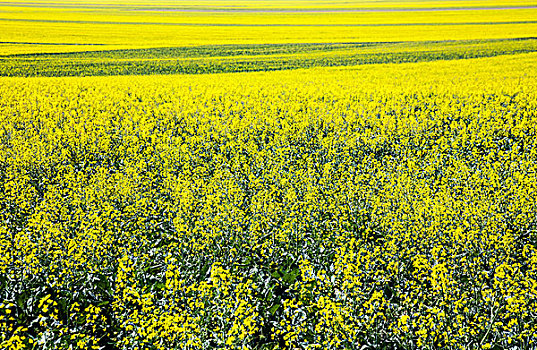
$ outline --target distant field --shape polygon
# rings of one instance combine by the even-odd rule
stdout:
[[[15,54],[0,56],[0,76],[81,76],[104,75],[191,74],[282,70],[317,67],[336,67],[366,64],[416,62],[462,59],[520,54],[537,51],[537,38],[521,38],[515,39],[406,42],[384,42],[305,44],[293,44],[219,45],[188,47],[115,50],[66,53]]]
[[[0,75],[9,76],[63,75],[162,74],[265,70],[320,66],[339,66],[368,63],[411,62],[445,59],[480,57],[521,52],[531,52],[535,46],[533,38],[537,36],[537,7],[529,1],[463,2],[351,2],[347,3],[266,1],[252,2],[107,3],[103,2],[74,3],[60,2],[0,2]],[[295,51],[307,55],[311,50],[315,57],[283,57],[270,48],[264,48],[264,44],[274,44],[276,48],[288,43],[288,54]],[[236,65],[230,58],[216,62],[215,57],[227,56],[229,51],[243,52]],[[20,56],[22,54],[61,53],[80,52],[76,55],[58,56]],[[251,50],[256,44],[266,57],[249,57]],[[444,52],[439,42],[449,42],[448,49]],[[103,52],[98,56],[83,53],[89,51]],[[333,52],[346,43],[343,51]],[[209,52],[198,57],[194,52]],[[219,45],[226,45],[220,54]],[[501,43],[505,40],[505,51]],[[147,62],[148,57],[155,61]]]
[[[250,2],[201,2],[107,3],[103,2],[87,3],[57,2],[0,2],[0,54],[101,50],[100,45],[107,49],[130,48],[175,47],[229,44],[335,43],[350,42],[438,41],[449,40],[482,40],[532,37],[537,36],[537,9],[534,3],[528,1],[424,2],[304,2],[268,1]]]

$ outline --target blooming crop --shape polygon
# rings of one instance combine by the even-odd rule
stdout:
[[[113,64],[100,66],[107,58],[118,62],[142,51],[72,55],[73,64],[48,55],[42,58],[55,63],[58,77],[43,77],[43,62],[27,67],[11,55],[5,62],[16,64],[21,76],[0,78],[0,349],[347,349],[374,348],[421,349],[534,348],[537,337],[537,59],[532,39],[518,41],[437,43],[443,57],[425,50],[425,43],[402,44],[399,63],[358,65],[356,61],[326,68],[339,53],[330,52],[330,46],[260,46],[143,51],[147,54],[210,56],[215,52],[237,54],[237,50],[250,49],[243,57],[217,60],[235,73],[204,74],[122,75]],[[351,48],[379,56],[390,46]],[[136,74],[153,65],[120,64]],[[91,76],[65,76],[81,67]],[[282,57],[297,59],[296,66],[288,67]],[[264,55],[281,57],[273,61],[255,58]],[[341,45],[332,51],[350,49]]]

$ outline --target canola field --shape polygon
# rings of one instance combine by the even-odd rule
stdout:
[[[360,1],[356,2],[300,1],[114,2],[14,1],[0,5],[0,349],[531,349],[537,347],[537,25],[537,4],[527,1]]]

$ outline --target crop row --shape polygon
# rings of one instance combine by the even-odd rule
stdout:
[[[107,51],[55,54],[12,55],[0,58],[0,76],[98,76],[121,75],[179,74],[195,74],[282,70],[317,67],[349,66],[367,64],[420,62],[439,60],[450,60],[508,55],[537,51],[537,40],[530,38],[512,40],[388,43],[255,45],[242,45],[212,46],[188,48],[165,48]]]

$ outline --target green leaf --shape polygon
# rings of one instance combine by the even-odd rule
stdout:
[[[289,284],[291,284],[295,282],[297,278],[300,274],[300,269],[298,268],[296,268],[286,273],[285,274],[283,277],[283,281]]]
[[[276,304],[272,306],[269,310],[272,315],[274,315],[280,306],[280,304]]]

